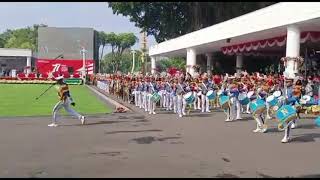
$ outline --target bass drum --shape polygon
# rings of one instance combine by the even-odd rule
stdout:
[[[259,99],[252,101],[249,106],[251,110],[253,113],[253,115],[258,115],[263,113],[266,109],[265,101],[262,100],[262,99]]]
[[[296,110],[293,106],[289,105],[283,105],[276,113],[276,118],[277,118],[279,122],[278,127],[279,130],[282,130],[287,127],[288,124],[293,120],[297,119],[297,114]]]

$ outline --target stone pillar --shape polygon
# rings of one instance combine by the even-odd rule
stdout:
[[[242,73],[243,63],[243,55],[241,54],[237,54],[236,57],[236,71],[237,75],[240,75],[241,71]]]
[[[193,75],[194,77],[195,72],[195,68],[194,70],[193,66],[196,65],[196,53],[195,49],[189,48],[191,49],[187,49],[187,64],[186,62],[187,67],[186,72],[190,73],[192,77]]]
[[[27,67],[26,72],[27,74],[31,73],[31,58],[29,55],[27,58],[27,65],[26,65],[28,68]]]
[[[287,27],[287,31],[286,50],[286,57],[298,57],[300,54],[300,31],[298,27],[293,25]],[[285,71],[285,75],[293,78],[295,77],[295,73],[298,73],[298,66],[297,62],[293,60],[289,60],[286,64]]]
[[[154,74],[156,71],[156,57],[152,56],[151,57],[151,74]]]
[[[211,73],[212,67],[212,55],[214,54],[210,53],[206,53],[207,65],[207,72],[208,76],[211,76],[213,74]]]

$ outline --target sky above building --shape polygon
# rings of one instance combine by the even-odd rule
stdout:
[[[128,32],[132,32],[139,38],[139,42],[132,47],[134,49],[140,49],[140,44],[142,38],[140,33],[141,29],[137,27],[135,27],[134,22],[130,22],[129,17],[125,17],[121,15],[117,15],[113,14],[112,9],[108,7],[108,2],[0,2],[0,31],[1,33],[8,29],[13,29],[22,28],[36,24],[45,24],[51,27],[84,27],[93,28],[98,31],[113,32],[117,33]],[[157,44],[153,36],[149,36],[147,40],[147,47]],[[105,50],[108,51],[109,47]]]

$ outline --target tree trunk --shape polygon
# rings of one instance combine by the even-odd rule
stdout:
[[[99,68],[98,72],[100,73],[101,67],[101,61],[103,57],[103,55],[105,44],[103,44],[101,54],[99,61]]]

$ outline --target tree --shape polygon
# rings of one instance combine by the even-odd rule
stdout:
[[[40,24],[41,25],[36,24],[32,27],[22,28],[14,30],[6,30],[4,33],[0,34],[0,47],[11,48],[18,48],[31,49],[36,52],[37,52],[37,48],[38,44],[37,40],[38,38],[38,28],[41,27],[45,27],[48,25]]]
[[[136,43],[138,39],[133,33],[122,33],[118,34],[118,35],[113,32],[109,33],[107,33],[105,37],[106,44],[109,44],[111,47],[111,62],[110,62],[113,67],[113,72],[117,72],[119,69],[120,64],[122,59],[122,57],[121,57],[124,51],[124,50],[128,49]]]
[[[125,51],[119,58],[119,65],[118,70],[122,72],[122,73],[126,73],[130,72],[132,65],[132,55],[129,51]],[[111,52],[107,54],[103,57],[103,58],[101,62],[101,72],[106,73],[112,73],[117,72],[113,69],[115,68],[113,62],[113,56]]]
[[[153,35],[158,43],[170,39],[207,27],[250,12],[270,5],[277,2],[109,2],[108,6],[112,8],[114,14],[121,14],[130,18],[130,21],[134,22],[136,26],[147,32],[147,35]]]
[[[182,70],[183,69],[185,69],[186,64],[186,60],[184,58],[178,57],[174,57],[176,58],[171,58],[164,60],[159,61],[158,65],[157,65],[160,72],[165,71],[166,71],[170,68],[174,68]]]

